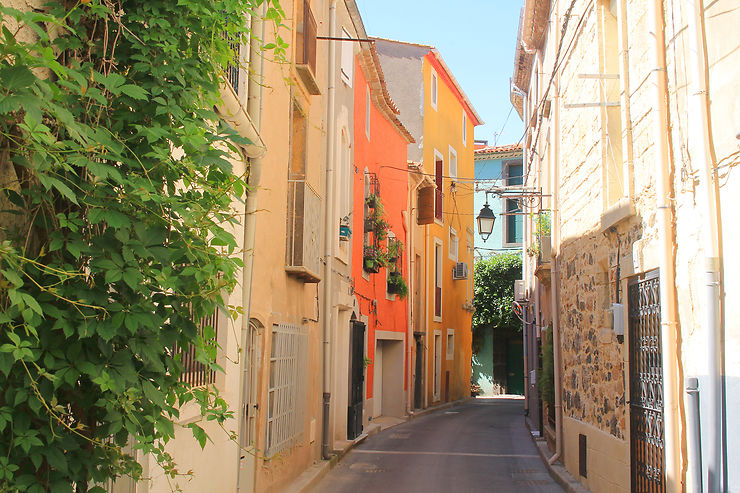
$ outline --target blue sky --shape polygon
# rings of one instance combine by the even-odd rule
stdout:
[[[501,132],[496,142],[499,146],[518,142],[523,132],[523,125],[516,111],[512,111],[504,127],[511,108],[509,97],[509,80],[512,76],[514,64],[514,53],[520,10],[524,0],[356,0],[369,35],[435,46],[439,51],[485,124],[476,128],[474,137],[494,143],[494,134]]]

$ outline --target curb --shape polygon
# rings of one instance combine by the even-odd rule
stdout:
[[[567,471],[559,460],[554,465],[548,462],[550,451],[545,440],[534,436],[527,420],[525,418],[525,425],[541,459],[548,471],[551,477],[568,493],[590,493],[590,491],[586,488]]]
[[[413,412],[403,418],[403,421],[383,428],[379,425],[369,426],[367,430],[344,448],[333,455],[331,459],[318,461],[302,473],[288,486],[283,491],[283,493],[307,493],[316,486],[319,481],[345,457],[348,452],[371,436],[411,420],[428,414],[472,401],[475,398],[468,398],[446,403]]]

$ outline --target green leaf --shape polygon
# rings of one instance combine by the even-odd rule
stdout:
[[[167,407],[165,402],[163,393],[159,390],[155,388],[153,384],[146,380],[142,381],[142,389],[145,396],[148,399],[156,405],[161,408],[165,408]]]
[[[0,81],[6,90],[13,91],[25,88],[33,84],[37,79],[28,67],[20,65],[1,67],[0,70]]]
[[[140,100],[148,100],[148,91],[136,85],[127,84],[120,87],[121,92],[135,99]]]
[[[208,437],[206,433],[203,428],[198,425],[194,423],[187,424],[191,430],[194,436],[200,445],[203,450],[207,443]]]

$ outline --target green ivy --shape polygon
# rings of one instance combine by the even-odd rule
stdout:
[[[504,253],[476,262],[474,272],[474,313],[472,322],[473,336],[473,352],[477,352],[482,347],[485,330],[496,330],[510,332],[519,332],[523,329],[521,323],[513,312],[514,292],[514,281],[520,279],[522,275],[522,260],[518,253]]]
[[[57,492],[103,491],[98,485],[118,476],[140,477],[142,467],[123,449],[127,443],[156,458],[169,476],[180,474],[164,446],[174,435],[179,407],[192,400],[200,405],[203,419],[222,423],[232,415],[215,388],[193,388],[179,380],[183,368],[175,347],[197,346],[197,360],[215,370],[216,346],[204,342],[213,336],[212,326],[200,333],[195,322],[216,309],[225,309],[225,294],[234,288],[240,253],[231,231],[240,219],[232,203],[246,192],[246,177],[234,175],[229,157],[248,142],[220,120],[215,111],[226,64],[235,57],[227,41],[249,43],[246,14],[266,3],[267,18],[278,25],[284,15],[277,0],[56,0],[39,11],[0,10],[0,272],[0,491]],[[203,447],[208,439],[199,423],[187,425]],[[280,38],[265,48],[279,57],[286,51]]]

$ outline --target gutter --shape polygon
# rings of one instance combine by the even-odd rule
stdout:
[[[663,0],[652,0],[649,5],[649,12],[654,45],[651,51],[653,90],[653,107],[656,115],[653,119],[653,137],[655,144],[657,218],[659,254],[659,274],[660,278],[662,366],[664,386],[664,443],[666,492],[678,492],[682,490],[681,458],[682,444],[680,433],[681,419],[679,401],[679,356],[677,352],[677,334],[679,330],[675,277],[676,252],[675,247],[675,216],[673,208],[674,193],[672,179],[675,167],[670,151],[669,138],[668,103],[669,97],[667,84],[664,7]]]
[[[556,453],[547,461],[551,465],[563,456],[563,421],[561,367],[560,320],[560,274],[559,265],[561,241],[559,199],[560,192],[559,173],[560,151],[560,70],[555,73],[552,112],[553,137],[552,142],[551,191],[552,195],[551,212],[551,295],[553,352],[555,395],[556,441]],[[556,45],[560,42],[561,31],[557,30],[556,35]],[[558,25],[561,23],[558,15]]]
[[[248,134],[249,139],[260,144],[260,152],[251,155],[247,149],[247,154],[250,158],[249,167],[249,185],[246,198],[243,243],[243,254],[242,305],[246,310],[242,315],[241,332],[244,338],[241,342],[241,347],[246,348],[248,330],[251,311],[251,297],[253,285],[254,257],[256,230],[256,219],[258,192],[261,180],[263,157],[266,152],[266,147],[259,134],[261,125],[262,95],[264,59],[261,52],[261,44],[264,34],[264,6],[262,6],[251,20],[251,37],[249,47],[249,64],[250,70],[248,80],[247,103],[247,114],[254,137]],[[249,405],[247,396],[244,391],[246,382],[244,372],[240,369],[240,377],[239,400],[241,412],[238,423],[240,438],[245,431],[242,428],[242,417],[246,411],[245,406]],[[241,449],[237,447],[237,481],[236,490],[240,491],[241,461]],[[248,352],[244,351],[241,357],[246,359]],[[254,60],[259,60],[258,64],[253,64]],[[244,111],[240,104],[239,112]],[[251,122],[256,122],[256,126]]]
[[[726,491],[725,478],[726,452],[725,430],[723,424],[725,410],[723,404],[723,370],[724,350],[722,342],[722,325],[720,305],[721,289],[721,259],[720,244],[721,238],[719,190],[715,167],[708,97],[708,63],[707,59],[703,0],[687,0],[688,32],[690,44],[687,70],[691,75],[688,114],[691,127],[690,136],[696,136],[691,157],[697,163],[702,181],[698,196],[707,229],[704,233],[705,276],[703,321],[707,341],[708,383],[705,393],[708,411],[704,425],[705,435],[705,461],[707,468],[707,492]]]
[[[327,141],[326,160],[327,164],[325,180],[325,212],[324,225],[325,229],[324,248],[325,275],[324,280],[324,303],[322,331],[323,342],[322,347],[323,364],[322,371],[323,392],[322,399],[323,403],[322,456],[326,461],[331,458],[330,435],[331,364],[332,349],[331,342],[332,330],[334,323],[332,298],[333,294],[333,269],[334,247],[334,197],[335,181],[334,176],[335,154],[335,128],[336,66],[336,43],[329,43],[328,65],[327,118]],[[337,0],[331,0],[329,10],[329,36],[336,36],[336,20]]]

